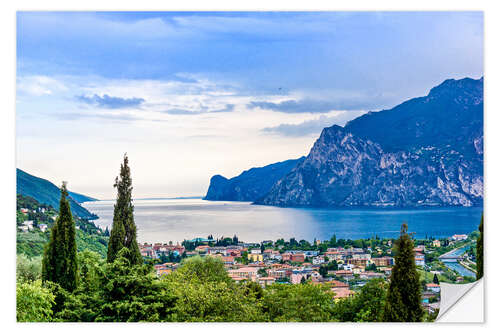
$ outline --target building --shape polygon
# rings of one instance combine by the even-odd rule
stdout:
[[[235,263],[235,257],[233,256],[222,256],[221,258],[225,265],[234,265]]]
[[[325,261],[324,256],[317,256],[312,259],[312,263],[315,265],[320,265],[324,263]]]
[[[38,226],[41,231],[44,232],[48,229],[48,228],[47,224],[39,224]]]
[[[370,263],[370,259],[363,259],[359,258],[359,259],[352,258],[347,260],[347,263],[353,265],[357,267],[365,267]]]
[[[384,256],[384,257],[375,258],[371,258],[371,262],[372,262],[378,267],[389,267],[394,265],[394,260],[393,258],[388,256]]]
[[[421,245],[414,248],[415,262],[417,266],[421,266],[421,267],[425,266],[425,257],[424,253],[425,251],[425,247],[422,245]]]
[[[302,279],[307,280],[308,278],[308,274],[306,273],[295,273],[294,271],[290,277],[290,282],[293,284],[298,284],[302,282]]]
[[[248,260],[254,262],[262,262],[263,260],[263,255],[259,253],[260,254],[253,253],[249,253],[248,256]]]
[[[334,280],[327,282],[327,285],[330,286],[330,290],[335,293],[334,298],[335,299],[346,298],[351,296],[355,293],[349,289],[349,284],[340,281]]]
[[[441,245],[441,244],[440,240],[433,240],[432,245],[434,247],[440,247]]]
[[[468,236],[465,234],[456,234],[451,237],[453,241],[456,241],[467,240]]]
[[[162,265],[156,265],[154,266],[157,276],[160,276],[169,274],[172,272],[172,268],[170,265],[164,264],[160,264]]]
[[[23,225],[22,225],[17,228],[23,232],[28,232],[29,230],[27,226]]]
[[[241,278],[251,280],[255,280],[257,276],[258,267],[242,267],[238,269],[228,270],[228,275],[232,278]]]
[[[27,227],[29,231],[33,230],[33,221],[31,220],[27,221],[24,221],[22,224]]]
[[[283,261],[304,262],[305,261],[305,257],[306,257],[304,253],[297,253],[285,252],[287,253],[283,253],[282,256]]]
[[[325,251],[325,256],[330,260],[340,261],[344,259],[345,257],[345,255],[338,251],[327,251],[326,253]]]
[[[440,292],[440,288],[439,284],[432,283],[428,283],[427,285],[426,283],[426,289],[435,293],[439,293]]]
[[[331,272],[337,276],[347,278],[351,278],[353,277],[353,273],[352,270],[340,270]],[[328,273],[330,274],[330,270]]]
[[[269,285],[273,284],[275,282],[276,278],[268,276],[269,277],[259,277],[258,279],[258,283],[264,288]]]
[[[415,259],[415,263],[417,266],[421,266],[421,267],[425,266],[425,258],[421,257],[417,257],[416,255]]]

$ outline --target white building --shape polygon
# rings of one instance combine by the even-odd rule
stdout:
[[[23,225],[27,227],[29,231],[33,230],[33,221],[31,220],[29,221],[27,221],[23,222]]]
[[[315,265],[323,264],[325,261],[324,256],[317,256],[312,259],[312,263]]]
[[[47,224],[39,224],[38,226],[41,231],[44,232],[46,231],[48,227]]]

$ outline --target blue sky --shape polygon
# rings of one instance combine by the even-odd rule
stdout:
[[[124,151],[129,152],[137,197],[191,195],[204,195],[211,175],[235,176],[245,169],[307,154],[322,127],[345,123],[365,112],[391,108],[409,98],[426,95],[430,88],[449,78],[478,77],[483,76],[483,15],[478,12],[252,12],[248,13],[174,12],[135,13],[131,12],[19,12],[17,18],[17,164],[26,171],[58,183],[68,179],[71,189],[102,198],[113,197],[112,183]]]

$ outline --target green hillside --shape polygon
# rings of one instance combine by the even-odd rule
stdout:
[[[60,189],[55,185],[49,181],[29,174],[19,169],[16,169],[17,187],[17,194],[21,194],[25,196],[29,196],[35,199],[40,203],[52,206],[53,207],[59,207]],[[95,199],[76,193],[70,192],[70,205],[73,214],[81,218],[90,219],[97,219],[96,215],[91,213],[77,202],[89,201],[84,198],[95,200]]]

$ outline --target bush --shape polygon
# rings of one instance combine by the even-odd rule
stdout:
[[[54,303],[54,296],[49,289],[43,287],[40,279],[33,282],[22,282],[17,284],[16,289],[16,316],[18,322],[44,322],[51,321],[52,317],[52,307]]]
[[[18,282],[32,282],[36,280],[41,279],[42,265],[42,259],[40,256],[29,259],[26,255],[22,254],[17,256],[16,267],[16,278]]]

